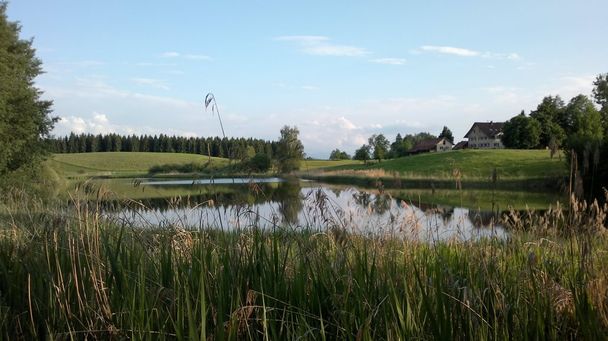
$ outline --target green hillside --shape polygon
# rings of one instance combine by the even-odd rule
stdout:
[[[98,152],[96,153],[87,153],[55,154],[47,161],[52,168],[56,170],[59,174],[69,178],[78,177],[103,176],[124,176],[145,174],[153,166],[169,164],[187,164],[191,163],[200,164],[206,164],[210,159],[206,156],[195,154],[173,153],[133,152]],[[210,167],[218,168],[228,164],[228,160],[223,158],[216,158],[212,157]]]
[[[364,165],[346,165],[329,168],[325,170],[338,175],[342,173],[346,175],[350,173],[363,175],[367,174],[371,176],[375,173],[380,176],[382,172],[398,172],[403,177],[426,179],[444,179],[453,178],[453,172],[456,168],[461,171],[463,179],[487,179],[492,173],[493,169],[497,168],[498,176],[502,179],[529,179],[555,177],[567,175],[567,167],[564,158],[555,157],[551,160],[549,151],[543,150],[459,150],[441,153],[428,153],[411,156]]]
[[[210,160],[207,156],[195,154],[175,153],[131,152],[97,152],[95,153],[81,153],[55,154],[47,161],[48,165],[61,175],[68,178],[84,178],[94,176],[115,176],[119,177],[138,176],[148,173],[149,169],[154,166],[173,164],[188,164],[193,163],[201,165],[207,164]],[[349,160],[340,160],[336,161],[324,160],[303,160],[301,166],[302,170],[315,170],[323,168],[350,165],[361,165],[361,161]],[[212,157],[209,169],[219,169],[229,164],[228,159]]]

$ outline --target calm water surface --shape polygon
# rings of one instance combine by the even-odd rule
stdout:
[[[361,234],[389,234],[407,238],[425,240],[466,240],[494,236],[502,239],[507,234],[502,227],[494,223],[494,215],[490,212],[482,212],[460,207],[414,204],[393,197],[387,193],[374,190],[365,190],[352,187],[322,184],[311,182],[287,181],[277,178],[239,179],[142,181],[140,185],[175,189],[181,186],[199,186],[205,190],[204,194],[172,199],[146,199],[137,204],[133,203],[125,207],[123,203],[118,210],[108,209],[108,216],[130,224],[145,227],[168,226],[192,229],[213,227],[229,230],[257,227],[326,230],[334,227]]]

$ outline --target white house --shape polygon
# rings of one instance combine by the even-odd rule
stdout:
[[[469,139],[468,140],[467,148],[482,149],[500,149],[504,148],[501,138],[503,134],[502,129],[503,131],[504,122],[475,122],[473,125],[464,137]]]

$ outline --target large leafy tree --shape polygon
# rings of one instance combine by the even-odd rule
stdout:
[[[539,145],[541,129],[540,124],[536,119],[526,116],[523,111],[518,115],[504,123],[502,141],[506,148],[521,149],[530,149],[535,148]]]
[[[606,185],[605,177],[607,170],[601,161],[606,155],[606,150],[604,138],[604,128],[602,125],[602,117],[600,113],[589,98],[583,95],[579,95],[571,99],[566,107],[561,117],[560,122],[567,133],[566,146],[566,150],[576,155],[577,165],[578,170],[577,174],[581,176],[584,186],[584,192],[588,194],[588,198],[602,196],[601,188]],[[567,160],[573,160],[572,154]],[[582,194],[582,191],[577,194]]]
[[[329,159],[332,160],[347,160],[351,158],[349,154],[344,151],[338,150],[340,149],[334,149],[330,154]]]
[[[536,119],[540,124],[541,130],[539,143],[541,147],[546,147],[552,145],[561,145],[565,137],[565,132],[557,122],[565,109],[565,105],[560,96],[546,96],[533,112],[530,113],[530,117]]]
[[[381,160],[386,158],[389,149],[390,143],[383,134],[377,134],[379,135],[373,134],[368,140],[369,146],[373,147],[373,158],[381,162]]]
[[[43,138],[47,136],[52,128],[55,121],[50,117],[52,102],[40,99],[42,92],[34,86],[34,79],[42,73],[41,62],[35,55],[35,51],[32,45],[32,40],[24,40],[19,38],[20,26],[17,22],[9,22],[6,14],[7,2],[0,2],[0,147],[0,177],[28,166],[36,164],[44,156]]]
[[[594,168],[592,169],[592,193],[601,198],[603,189],[608,187],[608,162],[605,161],[608,160],[608,73],[604,73],[597,76],[597,77],[593,84],[594,84],[593,95],[596,103],[600,105],[604,131],[604,140],[597,152],[598,152],[597,159],[594,154]]]
[[[421,132],[413,135],[411,134],[407,134],[403,139],[403,145],[406,152],[407,153],[411,149],[419,142],[429,139],[433,139],[437,137],[427,132]]]
[[[594,82],[593,96],[596,103],[600,105],[601,109],[602,118],[604,129],[604,134],[608,136],[608,73],[604,73],[597,76],[596,80]]]
[[[299,130],[295,127],[284,126],[280,132],[281,136],[278,142],[277,159],[280,172],[284,173],[288,173],[299,169],[300,165],[300,161],[304,158],[304,148],[302,143],[299,139]]]
[[[567,134],[569,140],[583,140],[594,143],[602,140],[603,136],[602,118],[600,113],[596,108],[591,100],[586,95],[579,95],[571,99],[561,116],[560,124]]]
[[[353,159],[363,161],[366,163],[370,158],[370,148],[369,146],[364,144],[360,148],[356,150],[354,154]]]

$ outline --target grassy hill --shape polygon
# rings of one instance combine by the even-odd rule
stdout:
[[[103,176],[134,176],[144,174],[153,166],[169,164],[187,164],[191,163],[200,164],[206,164],[210,159],[206,156],[194,154],[172,153],[134,152],[99,152],[95,153],[87,153],[55,154],[46,162],[61,175],[69,178],[80,177]],[[228,160],[223,158],[216,158],[212,157],[210,166],[218,168],[228,164]]]
[[[55,154],[46,163],[58,173],[67,178],[83,178],[95,176],[124,177],[139,176],[148,173],[150,167],[169,164],[188,164],[192,163],[202,165],[207,164],[209,160],[207,156],[195,154],[175,153],[129,152],[98,152],[94,153],[83,153]],[[324,160],[303,160],[301,167],[306,170],[315,170],[323,168],[350,165],[361,165],[361,161],[347,160],[334,161]],[[211,164],[207,167],[218,169],[228,165],[229,159],[212,157]]]
[[[328,168],[323,171],[336,175],[382,176],[384,171],[388,177],[393,172],[399,173],[401,177],[416,179],[453,179],[453,169],[459,169],[462,174],[462,178],[470,180],[485,179],[490,177],[494,168],[497,168],[499,179],[532,179],[561,177],[567,174],[567,167],[563,158],[550,158],[549,151],[543,150],[460,150],[441,153],[430,153],[411,156],[364,165],[344,165]]]

